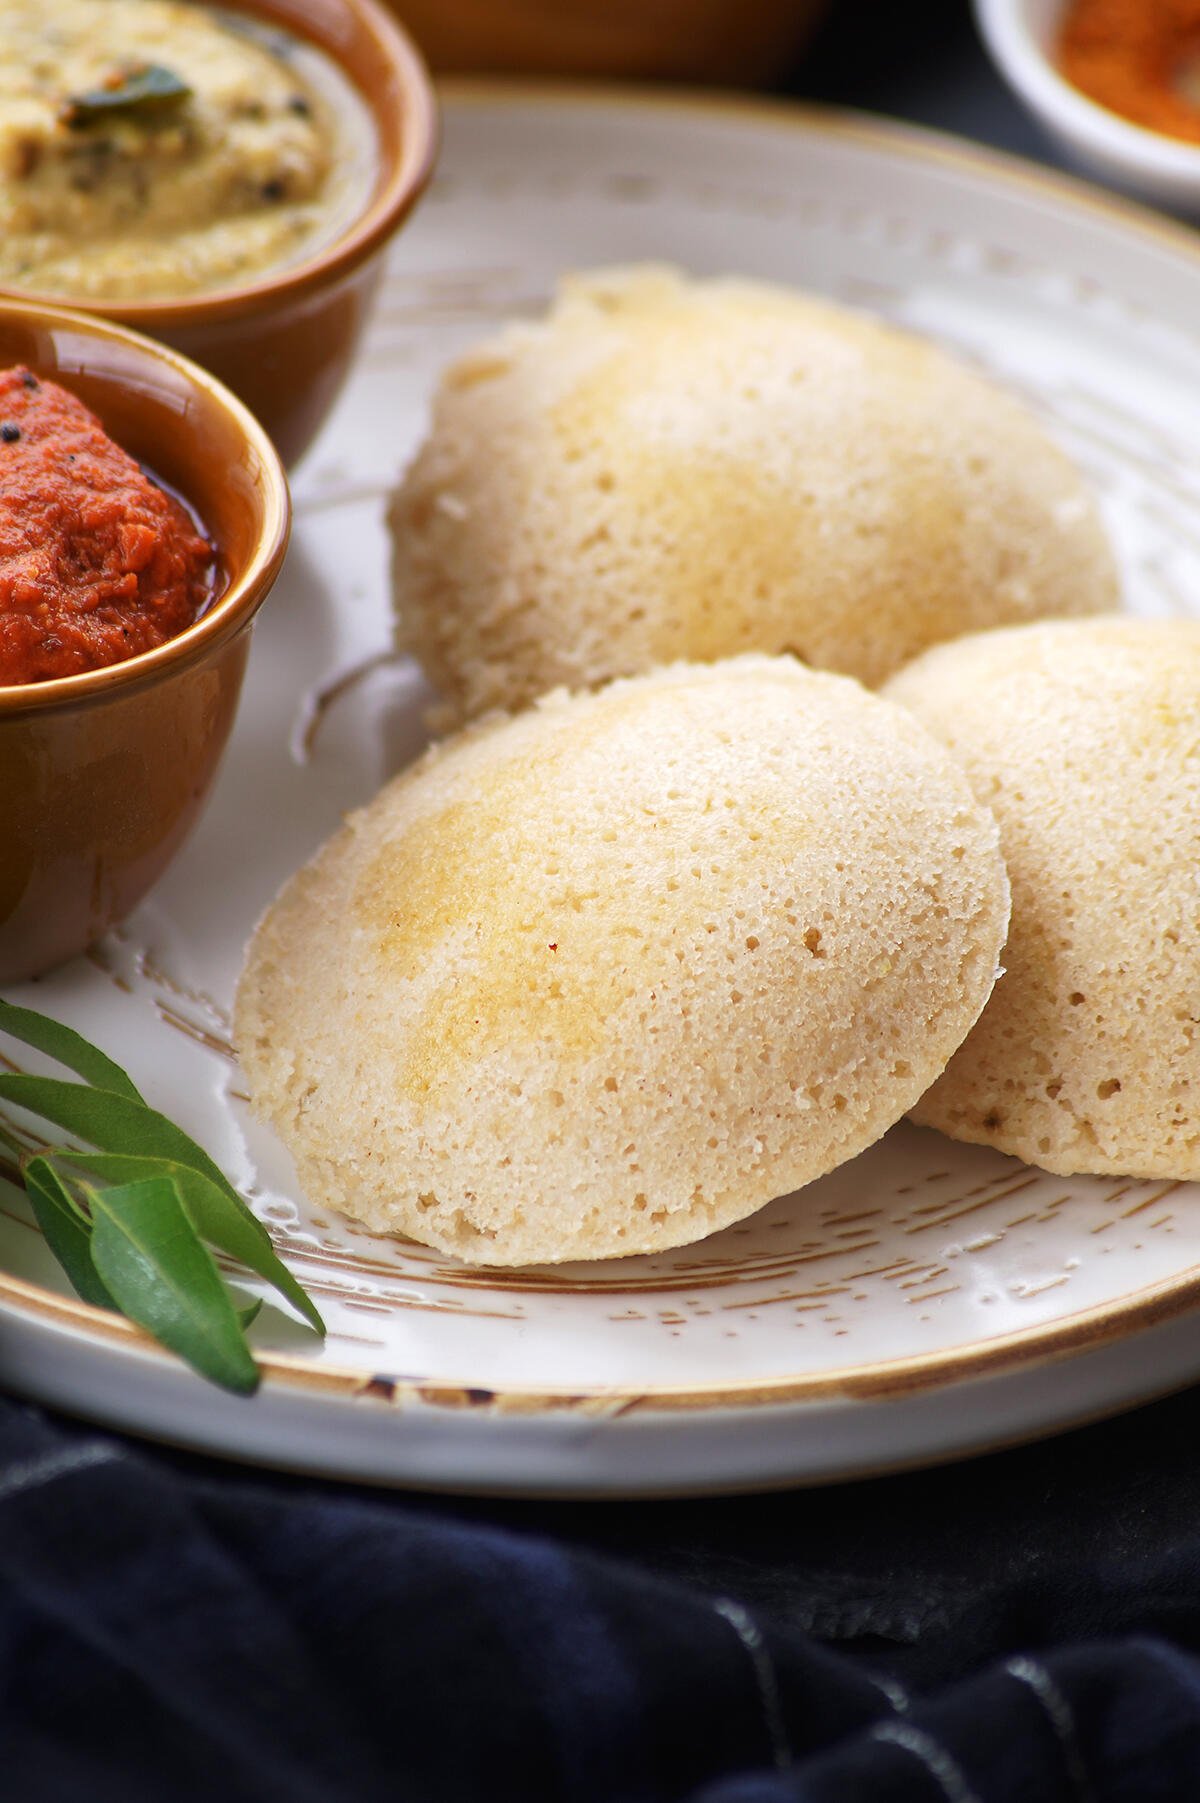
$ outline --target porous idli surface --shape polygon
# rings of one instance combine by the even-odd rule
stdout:
[[[985,1142],[1055,1172],[1200,1179],[1200,624],[1130,620],[1055,623],[976,636],[928,652],[889,684],[885,693],[912,710],[960,759],[976,796],[996,814],[1012,886],[1012,923],[999,983],[978,1025],[913,1116],[959,1139]]]
[[[930,644],[984,627],[1112,609],[1119,594],[1112,557],[1093,502],[1074,468],[1023,406],[931,344],[841,308],[777,287],[733,279],[689,281],[668,270],[639,268],[569,278],[546,319],[510,325],[445,371],[433,400],[431,429],[390,508],[399,643],[419,659],[444,698],[447,721],[523,704],[558,684],[577,688],[679,659],[708,661],[750,650],[786,653],[875,685]]]
[[[949,755],[908,715],[847,680],[811,672],[789,659],[750,658],[712,667],[676,667],[573,698],[556,693],[534,709],[446,742],[356,813],[272,905],[252,941],[237,1000],[236,1037],[253,1104],[290,1147],[306,1194],[379,1230],[395,1230],[477,1263],[516,1264],[638,1253],[697,1239],[854,1156],[915,1103],[979,1015],[994,978],[1009,902],[994,823]]]

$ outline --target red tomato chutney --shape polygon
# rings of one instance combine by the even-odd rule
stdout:
[[[33,683],[109,666],[161,645],[195,621],[213,593],[214,550],[180,500],[160,488],[104,431],[99,421],[76,396],[20,366],[0,372],[0,686]]]

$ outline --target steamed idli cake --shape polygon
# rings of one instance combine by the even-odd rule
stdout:
[[[785,652],[875,685],[929,644],[981,627],[1114,608],[1118,593],[1112,558],[1091,499],[1071,465],[1018,403],[927,343],[837,307],[781,288],[732,279],[689,281],[668,270],[644,268],[571,277],[544,321],[510,325],[446,370],[434,398],[431,430],[391,506],[398,635],[445,697],[447,720],[522,705],[559,683],[576,688],[678,659],[707,661],[749,650]]]
[[[1052,1171],[1200,1179],[1200,624],[1124,620],[1048,624],[975,636],[930,651],[887,685],[887,695],[908,707],[961,759],[975,795],[996,813],[1013,890],[1012,928],[1002,961],[1006,969],[979,1024],[913,1115],[957,1138],[988,1143]]]
[[[1009,903],[995,826],[946,752],[909,716],[844,679],[812,673],[791,660],[750,657],[714,667],[675,667],[583,696],[553,695],[532,711],[460,735],[388,785],[286,887],[255,933],[237,997],[236,1038],[254,1106],[290,1147],[307,1195],[381,1230],[397,1230],[478,1263],[514,1264],[638,1253],[700,1238],[863,1150],[912,1105],[966,1034],[992,986]]]

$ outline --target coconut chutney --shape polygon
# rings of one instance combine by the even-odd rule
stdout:
[[[122,301],[181,296],[242,285],[307,255],[347,226],[366,198],[373,165],[372,130],[364,104],[343,74],[314,47],[239,14],[163,0],[0,0],[0,284],[82,299]]]

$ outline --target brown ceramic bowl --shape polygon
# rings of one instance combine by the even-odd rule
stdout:
[[[285,474],[268,436],[241,403],[209,375],[167,348],[97,318],[29,302],[0,299],[0,368],[20,363],[78,393],[121,445],[190,502],[217,546],[224,589],[198,622],[156,649],[103,669],[45,682],[0,686],[0,984],[33,976],[79,952],[131,910],[163,871],[199,816],[232,725],[248,650],[250,622],[278,574],[288,542],[290,507]]]
[[[32,294],[28,289],[0,289],[15,298],[43,300],[111,318],[174,346],[226,382],[262,421],[289,467],[307,450],[329,411],[348,373],[381,272],[381,252],[421,195],[432,172],[438,136],[436,103],[423,61],[404,30],[377,0],[220,0],[223,8],[242,12],[310,41],[339,67],[360,93],[373,119],[377,140],[377,175],[363,211],[343,234],[304,260],[242,285],[181,298],[128,302],[80,301],[68,294]]]

